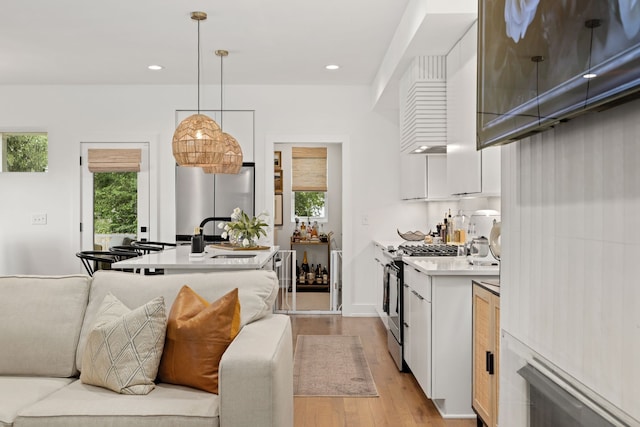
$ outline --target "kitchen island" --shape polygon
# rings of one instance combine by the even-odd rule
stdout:
[[[146,269],[162,269],[167,274],[199,272],[215,270],[222,271],[249,269],[271,269],[274,256],[279,249],[276,245],[264,250],[233,250],[217,248],[207,246],[204,253],[194,256],[190,254],[190,245],[184,245],[158,252],[154,252],[134,258],[123,260],[112,264],[112,269],[132,269],[137,272]]]
[[[497,281],[499,277],[499,266],[472,266],[464,257],[401,257],[404,264],[404,304],[405,326],[404,344],[405,360],[422,388],[444,418],[476,418],[472,407],[472,280]]]

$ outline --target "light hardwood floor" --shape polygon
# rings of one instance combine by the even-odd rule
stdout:
[[[359,335],[380,397],[370,398],[362,398],[294,397],[294,427],[404,427],[419,426],[442,427],[476,427],[476,420],[443,420],[433,404],[424,394],[411,374],[399,372],[386,348],[386,331],[379,318],[353,318],[336,315],[291,315],[293,331],[294,349],[298,335]]]

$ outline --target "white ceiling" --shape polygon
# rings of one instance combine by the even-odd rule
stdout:
[[[108,1],[66,0],[0,0],[0,84],[194,84],[197,80],[197,22],[190,19],[190,12],[198,10],[208,13],[208,19],[200,23],[201,53],[201,84],[217,84],[220,80],[220,59],[213,54],[216,49],[227,49],[231,53],[224,61],[224,84],[372,84],[384,60],[408,5],[416,0],[219,0],[215,2],[200,0],[114,0]],[[400,75],[411,57],[421,54],[445,54],[469,25],[469,16],[459,17],[451,21],[446,19],[426,20],[394,66],[394,79]],[[164,65],[164,70],[154,73],[146,68],[151,64]],[[331,62],[342,66],[338,71],[328,71],[323,67]]]

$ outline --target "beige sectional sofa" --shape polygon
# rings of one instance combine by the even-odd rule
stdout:
[[[271,313],[278,289],[275,273],[261,270],[147,276],[122,272],[98,271],[93,278],[83,275],[61,276],[0,276],[0,426],[30,427],[35,426],[128,426],[151,426],[289,427],[293,425],[293,374],[291,325],[288,317]],[[98,309],[107,293],[111,293],[130,308],[138,307],[159,296],[164,296],[167,312],[182,285],[187,285],[208,301],[214,301],[233,289],[238,288],[241,310],[241,330],[222,356],[219,367],[219,394],[214,394],[184,386],[159,383],[148,395],[123,395],[104,388],[84,384],[79,380],[84,346]]]

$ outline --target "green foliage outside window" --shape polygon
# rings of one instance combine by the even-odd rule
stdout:
[[[137,225],[137,172],[102,172],[94,174],[94,233],[99,234],[105,234],[136,233]]]
[[[6,140],[6,160],[5,158],[6,171],[11,172],[45,172],[48,167],[48,138],[47,134],[5,134]]]
[[[325,198],[325,192],[301,192],[299,191],[294,193],[295,201],[295,216],[300,217],[306,217],[310,218],[313,217],[324,216]]]

